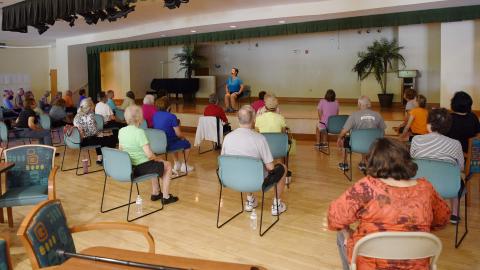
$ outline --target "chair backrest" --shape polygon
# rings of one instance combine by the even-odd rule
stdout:
[[[67,147],[71,149],[80,149],[81,137],[79,131],[77,127],[73,127],[70,135],[64,134],[64,142]]]
[[[32,265],[34,269],[58,265],[62,264],[67,258],[57,255],[56,250],[62,250],[75,253],[76,251],[73,239],[69,229],[63,208],[59,200],[48,200],[37,205],[23,221],[19,229],[17,234],[21,239],[29,257]]]
[[[140,128],[145,129],[145,130],[148,129],[147,121],[145,120],[144,119],[140,126]]]
[[[100,114],[95,114],[95,118],[96,124],[98,131],[103,131],[104,127],[104,120],[103,116],[99,115]]]
[[[0,138],[2,142],[4,142],[8,143],[8,129],[5,123],[3,122],[4,121],[0,122]]]
[[[362,238],[356,243],[353,252],[350,270],[355,270],[357,256],[381,259],[400,260],[409,260],[431,258],[432,269],[436,269],[436,262],[442,250],[442,243],[436,236],[430,233],[422,232],[376,232],[368,235]]]
[[[376,139],[384,137],[384,130],[380,129],[353,129],[350,133],[350,143],[351,151],[355,153],[368,154],[370,147]]]
[[[417,173],[415,177],[416,178],[424,177],[433,185],[435,189],[442,197],[446,199],[451,198],[457,198],[461,185],[461,172],[460,167],[452,163],[444,161],[424,159],[416,159],[414,163],[417,163],[418,167]]]
[[[327,127],[327,132],[330,134],[338,135],[341,131],[343,128],[343,127],[349,116],[347,115],[333,115],[328,118]]]
[[[125,121],[124,110],[116,109],[114,113],[115,113],[116,120],[120,122],[124,122]]]
[[[288,134],[284,133],[262,133],[262,134],[266,139],[270,150],[274,159],[285,157],[287,156],[289,148],[288,141]]]
[[[145,132],[151,148],[154,154],[158,154],[157,155],[166,153],[167,151],[167,138],[165,133],[163,130],[155,129],[146,129]]]
[[[5,150],[5,162],[14,162],[15,166],[7,171],[7,179],[6,183],[8,188],[35,186],[48,186],[48,179],[51,171],[54,165],[54,158],[56,149],[54,147],[43,145],[22,145]]]
[[[9,244],[7,240],[0,238],[0,270],[13,270],[10,254],[9,249]]]
[[[44,129],[51,129],[51,119],[49,115],[44,113],[41,113],[39,117],[40,122],[40,126]]]
[[[106,175],[116,180],[123,182],[127,182],[131,181],[132,177],[132,166],[130,158],[127,152],[116,149],[105,147],[101,148],[103,159],[103,164],[104,170]]]
[[[249,157],[226,155],[218,156],[219,169],[218,174],[220,182],[224,186],[240,192],[255,192],[261,190],[264,179],[264,166],[262,160]]]

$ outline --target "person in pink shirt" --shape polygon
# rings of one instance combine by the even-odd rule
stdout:
[[[316,128],[316,142],[315,147],[319,148],[327,146],[328,135],[327,130],[328,118],[333,115],[338,115],[339,111],[339,106],[334,90],[328,89],[325,95],[324,99],[320,100],[317,107],[319,122]]]
[[[144,98],[142,108],[143,113],[143,117],[147,122],[148,129],[153,127],[153,116],[157,111],[156,107],[154,105],[155,99],[153,95],[147,94]]]
[[[261,91],[260,93],[259,91],[259,99],[252,103],[251,106],[254,108],[255,112],[258,112],[259,109],[265,106],[264,98],[266,93],[265,91]]]

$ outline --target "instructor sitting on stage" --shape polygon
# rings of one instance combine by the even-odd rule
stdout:
[[[226,86],[225,102],[226,112],[235,112],[235,108],[237,107],[237,99],[242,95],[244,88],[244,86],[242,81],[238,76],[238,72],[240,71],[236,68],[232,68],[231,72],[231,76],[229,77],[227,81]]]

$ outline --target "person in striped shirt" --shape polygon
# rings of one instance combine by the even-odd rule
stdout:
[[[428,134],[415,136],[412,140],[410,152],[412,158],[419,158],[440,160],[453,163],[459,166],[463,171],[464,165],[464,157],[462,147],[459,141],[450,138],[444,135],[449,132],[452,122],[451,116],[446,108],[441,108],[437,109],[433,109],[428,113],[427,126]],[[458,209],[458,199],[452,199],[451,202],[452,213],[450,221],[453,225],[461,221],[457,211]]]

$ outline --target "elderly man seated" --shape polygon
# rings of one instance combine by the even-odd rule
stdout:
[[[358,100],[358,106],[359,110],[351,114],[348,118],[340,134],[339,135],[337,143],[338,147],[349,148],[349,139],[351,139],[347,135],[351,130],[356,129],[385,129],[386,126],[382,117],[379,113],[371,110],[371,103],[370,99],[366,96],[361,96]],[[365,157],[366,156],[362,155],[362,160],[359,164],[359,169],[365,172],[366,168],[365,161]],[[348,164],[343,162],[339,164],[339,168],[345,171],[349,169]]]
[[[266,176],[265,181],[269,183],[277,183],[278,197],[278,202],[279,208],[276,207],[277,203],[276,199],[274,198],[271,210],[272,215],[276,216],[286,211],[286,204],[280,200],[280,197],[284,188],[285,182],[284,180],[286,172],[285,166],[279,163],[274,165],[272,155],[265,137],[253,130],[255,115],[254,109],[249,105],[245,105],[238,111],[239,128],[229,133],[224,140],[221,155],[234,155],[251,157],[261,159],[263,162],[266,170],[265,175]],[[245,210],[250,211],[259,204],[253,194],[248,194]]]

